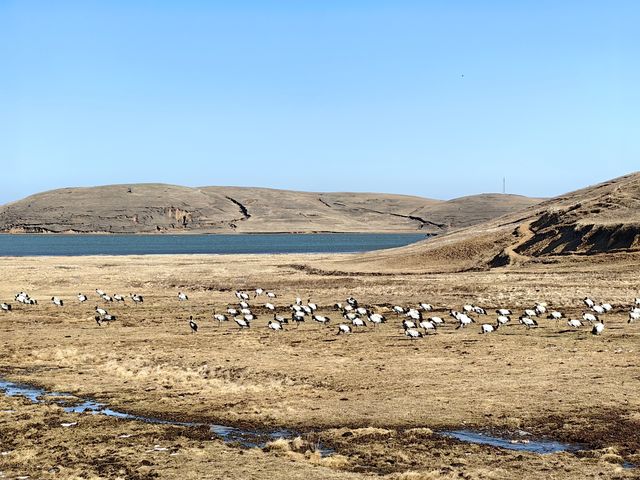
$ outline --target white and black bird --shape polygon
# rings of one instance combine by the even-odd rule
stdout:
[[[214,311],[213,314],[213,319],[217,321],[218,321],[219,326],[222,322],[228,321],[228,317],[227,316],[223,314],[219,314]]]
[[[415,321],[406,319],[404,321],[403,319],[402,325],[404,329],[415,329],[416,327]]]
[[[250,323],[245,320],[244,318],[240,317],[235,317],[234,320],[236,323],[240,328],[241,329],[250,328]]]
[[[365,321],[361,318],[360,319],[359,317],[352,320],[352,325],[355,327],[366,327],[367,325]]]
[[[592,308],[595,304],[595,302],[591,299],[589,297],[585,297],[583,301],[584,303],[588,308]]]
[[[561,312],[557,311],[551,311],[548,317],[550,319],[559,320],[563,318],[563,314]]]
[[[596,314],[601,315],[605,313],[606,313],[606,311],[603,306],[599,305],[595,305],[591,307],[591,310],[595,312]]]
[[[524,312],[524,316],[529,317],[534,317],[538,315],[538,313],[533,309],[525,309]]]
[[[399,316],[399,315],[404,313],[404,308],[400,306],[394,306],[393,309],[394,312]]]
[[[631,323],[635,321],[640,320],[640,312],[635,310],[630,312],[629,313],[628,323]]]
[[[481,327],[481,332],[482,334],[486,334],[494,332],[497,330],[498,326],[494,326],[490,324],[482,324]]]
[[[235,316],[239,314],[239,312],[236,308],[230,307],[227,308],[227,313],[230,315]]]
[[[474,322],[473,318],[472,318],[465,314],[460,314],[457,318],[457,319],[459,323],[456,329],[464,328]]]
[[[587,321],[591,323],[594,323],[599,321],[598,317],[596,315],[587,312],[583,314],[583,320]]]
[[[604,323],[600,322],[597,322],[593,327],[591,333],[594,335],[599,335],[603,333],[605,328],[605,327]]]
[[[533,319],[527,316],[521,316],[519,320],[521,324],[525,325],[528,329],[537,327],[538,323]]]
[[[436,325],[430,321],[428,320],[422,320],[418,323],[418,327],[422,328],[426,334],[427,332],[431,332],[436,333]]]
[[[426,303],[420,303],[420,309],[421,307],[424,311],[429,312],[433,310],[433,305]]]
[[[342,323],[338,325],[338,331],[337,335],[344,334],[348,334],[352,333],[352,330],[350,325]]]
[[[264,292],[265,291],[261,288],[256,288],[254,298],[255,298],[263,294]]]
[[[82,303],[87,301],[88,300],[87,296],[81,293],[78,293],[77,297],[79,302]]]
[[[183,292],[179,292],[177,296],[178,296],[179,301],[186,301],[188,300],[188,296],[184,293]]]
[[[115,294],[114,296],[113,294],[113,299],[118,302],[125,302],[125,297],[123,295]]]
[[[281,323],[275,320],[269,320],[267,327],[272,330],[277,331],[282,331],[283,329],[283,327]]]
[[[55,296],[51,298],[51,302],[55,305],[61,307],[65,304],[64,303],[63,300],[58,297]]]
[[[195,321],[194,321],[192,316],[190,316],[189,319],[189,325],[191,329],[192,333],[197,333],[198,329],[198,326]]]
[[[142,295],[130,293],[130,297],[134,303],[143,303],[144,301],[144,299]]]
[[[96,313],[102,317],[106,315],[107,315],[108,312],[104,309],[97,306],[95,308]]]
[[[375,325],[378,325],[386,322],[386,318],[382,315],[377,313],[373,313],[368,315],[368,318],[371,323]]]
[[[577,319],[571,319],[567,321],[567,324],[569,327],[576,328],[582,327],[583,325],[581,321]]]
[[[12,308],[10,304],[4,303],[0,303],[0,310],[5,311],[3,312],[8,312],[12,310]]]
[[[275,310],[275,306],[271,303],[266,303],[265,306],[265,308],[271,311],[273,311]]]
[[[411,339],[415,339],[423,337],[423,334],[417,330],[412,328],[408,328],[407,330],[406,328],[404,334]]]
[[[497,325],[505,325],[511,321],[510,317],[506,315],[499,315],[497,318]]]
[[[429,317],[428,320],[433,323],[437,326],[443,325],[445,323],[443,318],[435,316],[433,317]]]
[[[267,292],[266,295],[269,298],[276,298],[276,294],[272,292]]]
[[[501,308],[501,309],[496,310],[496,313],[501,316],[510,316],[512,313],[512,311],[508,309]]]
[[[330,318],[325,316],[319,315],[313,315],[313,320],[323,325],[327,325],[330,321]]]
[[[100,289],[95,289],[96,293],[99,297],[103,297],[101,296],[105,295],[105,292],[104,291]]]

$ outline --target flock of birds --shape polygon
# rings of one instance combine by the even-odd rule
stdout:
[[[249,302],[254,301],[263,295],[268,299],[262,307],[272,315],[266,326],[272,331],[283,331],[286,325],[294,323],[298,326],[307,319],[326,326],[332,321],[330,317],[318,314],[318,306],[309,299],[305,304],[299,296],[292,305],[286,307],[287,315],[278,314],[274,303],[277,294],[258,287],[251,295],[245,291],[236,291],[237,304],[227,306],[226,313],[212,312],[212,319],[220,324],[232,319],[240,329],[249,329],[258,316],[253,310]],[[388,310],[400,320],[405,335],[411,339],[416,339],[437,331],[446,321],[443,317],[430,315],[434,312],[433,304],[421,303],[414,307],[394,306]],[[353,333],[354,329],[366,328],[369,324],[376,326],[386,322],[387,318],[381,313],[376,312],[379,307],[361,305],[355,298],[349,296],[344,303],[336,303],[332,307],[341,314],[342,320],[337,327],[337,335]],[[614,310],[610,303],[597,303],[587,297],[583,301],[588,310],[582,314],[582,319],[567,319],[567,326],[576,329],[589,325],[593,335],[601,335],[605,329],[604,315]],[[546,303],[539,302],[529,309],[525,309],[517,321],[528,329],[535,328],[539,325],[537,319],[544,318],[557,321],[565,319],[565,315],[559,310],[549,310]],[[470,304],[465,304],[460,311],[450,309],[449,314],[457,324],[456,329],[465,328],[477,322],[473,317],[489,316],[484,308]],[[500,308],[495,311],[497,317],[494,323],[480,323],[480,333],[485,334],[493,333],[499,328],[512,322],[513,311],[505,308]],[[118,319],[115,315],[109,313],[106,308],[95,306],[95,320],[98,325],[107,324]],[[106,303],[124,303],[126,298],[120,294],[109,295],[102,290],[96,288],[96,295]],[[636,298],[628,313],[628,324],[640,320],[640,298]],[[25,305],[35,305],[39,303],[24,291],[15,295],[15,300]],[[130,293],[129,297],[134,304],[144,303],[143,295]],[[191,315],[188,323],[192,332],[197,333],[199,327]],[[58,307],[63,307],[65,303],[60,297],[54,296],[50,302]],[[76,298],[80,304],[89,301],[88,295],[79,293]],[[185,292],[178,292],[177,297],[181,303],[190,300]],[[7,303],[0,303],[0,311],[10,312],[13,308]]]

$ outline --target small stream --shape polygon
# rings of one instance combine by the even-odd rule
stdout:
[[[47,398],[54,398],[54,402],[62,406],[66,412],[75,413],[101,414],[106,416],[150,423],[189,427],[207,427],[224,441],[250,448],[255,447],[262,448],[269,441],[279,438],[292,438],[298,434],[287,430],[277,430],[267,431],[244,429],[217,424],[208,424],[196,422],[184,422],[137,415],[111,409],[105,404],[89,399],[80,399],[79,403],[70,404],[70,400],[79,400],[75,395],[56,392],[49,392],[39,387],[11,382],[0,378],[0,389],[6,396],[23,396],[35,403],[45,402]],[[535,440],[526,438],[530,435],[526,432],[519,432],[518,438],[509,439],[469,430],[438,431],[439,435],[456,439],[462,442],[487,445],[512,450],[525,451],[540,454],[548,454],[558,452],[574,452],[583,448],[579,445],[569,444],[551,440]],[[330,449],[320,447],[319,452],[324,456],[333,453]]]

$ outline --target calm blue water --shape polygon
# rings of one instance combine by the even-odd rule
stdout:
[[[226,235],[27,235],[6,235],[0,235],[0,256],[48,256],[119,255],[159,254],[242,254],[311,253],[354,253],[402,246],[422,240],[427,237],[422,234],[248,234]]]

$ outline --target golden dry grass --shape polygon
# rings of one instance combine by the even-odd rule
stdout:
[[[85,469],[97,478],[145,478],[151,469],[162,478],[363,478],[380,475],[397,478],[633,478],[635,471],[621,468],[619,460],[638,461],[640,324],[627,324],[624,309],[638,293],[637,263],[619,262],[599,269],[584,261],[455,274],[325,274],[293,267],[301,262],[318,269],[337,257],[310,256],[176,256],[1,259],[0,301],[9,301],[18,290],[25,290],[42,302],[34,308],[14,304],[15,311],[0,317],[0,370],[9,378],[41,384],[50,389],[98,398],[121,410],[160,417],[268,427],[284,427],[303,433],[301,441],[277,441],[264,450],[243,450],[198,437],[184,429],[162,426],[80,415],[75,444],[65,437],[67,430],[47,429],[45,417],[70,417],[13,399],[1,400],[16,412],[0,418],[2,441],[18,453],[0,458],[0,470],[17,474],[22,467],[37,478],[40,466],[66,464],[69,479]],[[347,336],[336,336],[337,314],[330,305],[351,295],[383,312],[394,304],[434,303],[443,317],[447,310],[471,301],[490,310],[500,307],[520,309],[542,300],[574,317],[582,312],[581,299],[587,295],[616,305],[603,336],[594,338],[587,330],[571,331],[563,324],[542,319],[536,331],[513,324],[490,335],[480,335],[478,326],[456,331],[450,320],[437,334],[412,342],[404,337],[397,318],[388,314],[389,323]],[[267,330],[268,313],[256,307],[260,317],[249,331],[240,331],[231,323],[217,326],[210,314],[236,301],[232,290],[259,287],[277,291],[276,305],[282,310],[297,296],[314,300],[333,323],[327,328],[310,322],[278,333]],[[477,428],[501,431],[525,430],[533,434],[590,444],[589,453],[540,455],[463,444],[432,434],[445,428]],[[122,450],[112,432],[144,431],[146,449],[157,435],[173,435],[167,446],[178,445],[189,456],[145,454],[149,464],[140,465],[141,445]],[[137,292],[146,296],[144,305],[109,305],[119,319],[111,325],[98,327],[93,319],[96,287],[117,293]],[[319,439],[337,451],[333,457],[321,457],[305,444]],[[107,455],[125,474],[92,465],[88,458]],[[46,301],[54,294],[67,300],[60,309]],[[186,322],[192,314],[201,327],[192,335]],[[90,295],[91,301],[80,306],[74,298],[79,291]],[[189,293],[189,302],[177,302],[178,290]]]

